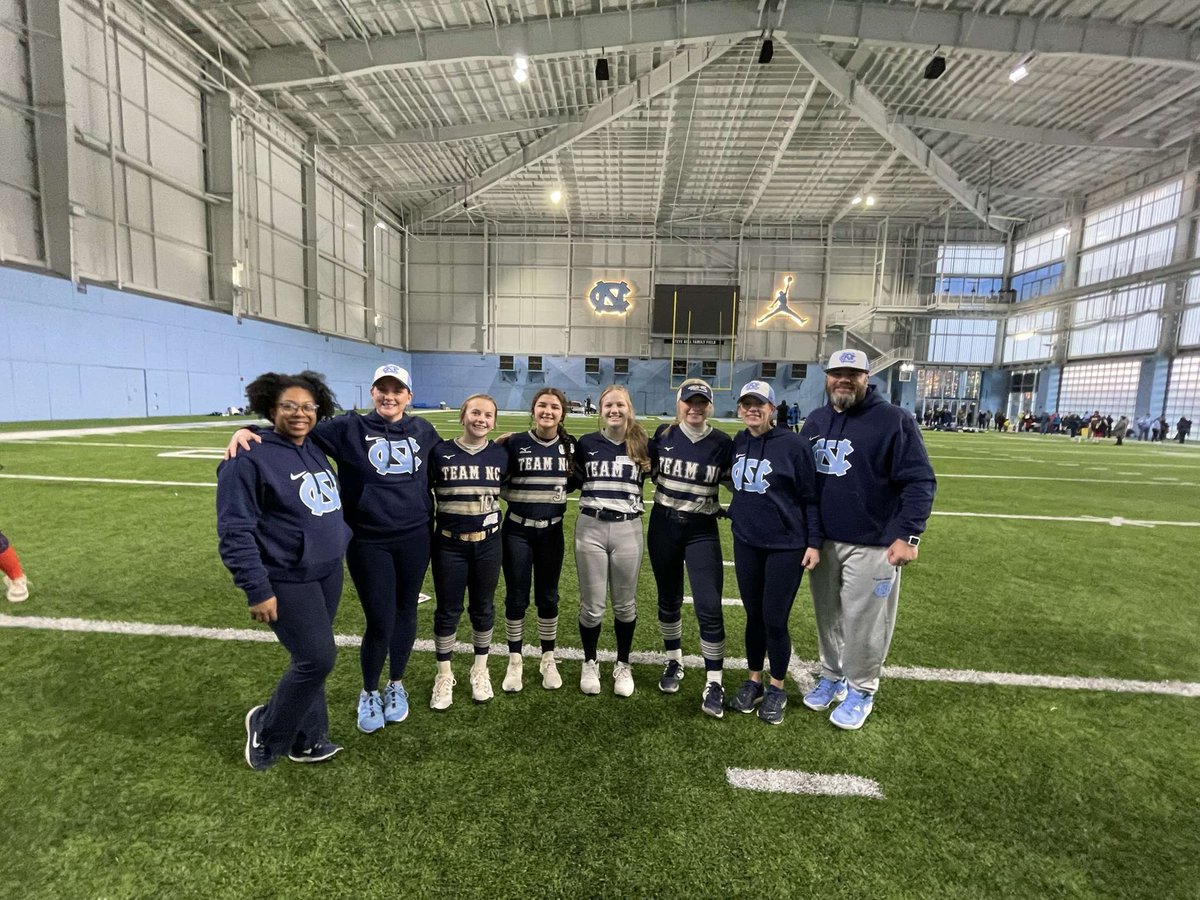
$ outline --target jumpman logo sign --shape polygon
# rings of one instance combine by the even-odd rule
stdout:
[[[810,319],[799,314],[791,309],[788,304],[788,294],[794,278],[788,276],[785,281],[785,287],[779,291],[767,313],[755,321],[756,325],[760,325],[777,316],[782,315],[787,317],[796,322],[798,326],[803,327],[809,323]]]

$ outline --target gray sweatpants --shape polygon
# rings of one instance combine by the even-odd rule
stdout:
[[[624,622],[636,620],[636,593],[644,545],[643,528],[641,518],[620,522],[606,522],[580,514],[575,527],[575,557],[580,593],[580,623],[586,627],[594,627],[600,624],[606,605],[606,597],[610,590],[615,619]]]
[[[900,568],[887,563],[887,547],[876,547],[826,540],[821,550],[821,563],[810,573],[810,585],[813,597],[822,674],[826,678],[836,681],[845,678],[850,687],[865,693],[873,693],[878,689],[880,674],[894,632],[901,577]]]

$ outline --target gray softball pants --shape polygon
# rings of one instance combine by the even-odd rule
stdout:
[[[826,540],[822,548],[820,564],[810,573],[810,585],[813,597],[822,675],[833,681],[846,680],[850,687],[864,693],[873,693],[878,689],[881,670],[894,632],[901,578],[900,568],[887,563],[887,548]]]
[[[575,527],[574,547],[580,594],[579,622],[586,627],[600,626],[606,603],[606,598],[610,591],[615,619],[624,622],[636,620],[636,593],[644,546],[642,518],[618,522],[607,522],[580,514]]]

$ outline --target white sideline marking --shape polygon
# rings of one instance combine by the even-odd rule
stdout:
[[[1054,516],[1023,514],[1011,514],[935,511],[932,516],[959,517],[968,517],[1023,520],[1107,524],[1114,526],[1129,525],[1144,527],[1166,526],[1185,527],[1200,527],[1200,522],[1130,519],[1118,516],[1109,517],[1089,516]]]
[[[215,451],[219,449],[222,453],[224,448],[183,447],[179,445],[164,445],[87,441],[69,441],[30,439],[29,440],[11,441],[11,443],[27,444],[42,446],[48,445],[90,448],[94,447],[128,449],[159,450],[181,450],[186,449]]]
[[[1196,487],[1197,483],[1172,480],[1123,480],[1042,476],[1008,475],[936,473],[937,479],[948,478],[955,478],[1001,480],[1075,482],[1091,484],[1149,485],[1158,486],[1179,486]]]
[[[17,474],[0,473],[0,478],[38,481],[61,482],[93,483],[129,485],[194,487],[215,488],[216,482],[206,483],[105,478],[93,478],[41,475]]]
[[[1062,676],[903,666],[885,666],[882,673],[885,678],[934,682],[1149,694],[1200,698],[1200,683],[1176,681],[1151,681],[1096,677]],[[31,616],[0,615],[0,627],[55,631],[150,636],[182,637],[229,641],[275,642],[274,634],[266,628],[245,629]],[[634,651],[630,658],[632,663],[660,666],[664,663],[662,651]],[[815,671],[819,663],[792,657],[789,673]],[[578,661],[584,658],[580,648],[560,647],[555,652],[558,659]],[[362,640],[356,635],[335,635],[336,644],[341,647],[358,647]],[[683,656],[682,663],[686,668],[703,669],[703,657],[693,654]],[[432,653],[435,649],[434,640],[422,639],[414,643],[414,651]],[[524,645],[523,655],[540,660],[541,648],[535,643]],[[726,657],[726,669],[746,669],[746,659]],[[491,653],[503,658],[507,653],[507,643],[491,644]],[[454,652],[468,655],[472,650],[472,644],[456,641]],[[597,658],[604,662],[615,662],[615,651],[600,650]],[[803,689],[811,685],[811,678],[797,679]]]
[[[791,770],[726,768],[726,774],[729,784],[734,787],[760,792],[852,797],[864,797],[881,800],[885,799],[880,786],[876,781],[864,777],[844,774],[822,774]]]
[[[0,432],[0,442],[61,437],[78,437],[96,435],[114,435],[118,434],[213,428],[227,428],[234,425],[247,425],[263,421],[255,417],[247,418],[233,418],[211,417],[213,421],[184,422],[165,424],[133,425],[71,429],[49,429],[25,431]]]
[[[160,458],[178,458],[196,460],[214,460],[219,461],[224,459],[224,450],[218,448],[214,449],[204,448],[190,448],[188,449],[176,450],[169,452],[161,452],[156,455]]]

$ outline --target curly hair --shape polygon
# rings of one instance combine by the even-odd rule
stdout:
[[[562,409],[562,417],[557,426],[557,433],[562,445],[565,449],[568,469],[573,465],[575,444],[575,440],[565,429],[564,423],[569,411],[569,405],[565,393],[557,387],[544,387],[536,393],[531,404],[531,417],[535,414],[537,402],[542,397],[548,395],[555,397],[560,402]]]
[[[290,375],[270,372],[260,375],[246,387],[246,395],[251,410],[266,419],[271,419],[273,410],[283,392],[289,388],[296,387],[304,389],[312,395],[318,407],[317,414],[318,419],[332,418],[337,408],[336,397],[326,384],[322,374],[307,370],[295,375]]]

